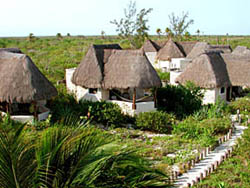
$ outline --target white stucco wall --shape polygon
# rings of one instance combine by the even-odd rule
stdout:
[[[178,85],[175,81],[175,79],[183,72],[179,71],[170,71],[170,84],[173,85]]]
[[[134,111],[132,108],[133,103],[132,102],[128,102],[115,100],[110,100],[108,101],[116,104],[118,104],[121,108],[123,113],[126,114],[131,115],[129,116],[134,116],[136,114],[140,114],[138,113],[145,112],[156,111],[156,108],[154,106],[154,101],[146,102],[142,102],[136,103],[136,108]]]
[[[95,102],[93,101],[107,100],[109,97],[109,91],[104,90],[100,89],[99,88],[96,94],[89,93],[89,89],[84,88],[80,86],[77,86],[73,83],[72,83],[71,79],[76,68],[72,68],[70,69],[66,69],[66,76],[65,74],[66,80],[66,86],[68,91],[74,94],[77,100],[87,100]]]
[[[154,68],[156,65],[155,64],[156,60],[157,52],[146,52],[145,54],[148,59]]]
[[[203,90],[204,95],[202,103],[203,101],[203,104],[214,104],[216,100],[216,89],[207,89]]]
[[[169,72],[171,64],[170,66],[171,61],[170,63],[170,61],[166,61],[158,60],[158,65],[160,69],[164,72]]]
[[[207,89],[203,90],[204,92],[203,104],[215,104],[216,100],[219,98],[226,102],[226,89],[225,87],[225,91],[222,95],[222,93],[220,93],[221,88],[215,88],[211,89]]]
[[[182,67],[185,62],[186,64],[185,58],[172,58],[170,65],[170,69],[180,69],[181,67],[181,65]]]
[[[166,61],[158,60],[158,67],[164,71],[170,71],[170,69],[177,69],[183,71],[187,66],[190,62],[190,60],[183,58],[172,58],[171,61]]]
[[[72,68],[70,69],[66,69],[65,72],[66,86],[67,90],[72,93],[75,93],[76,91],[76,85],[72,83],[71,79],[76,68]]]

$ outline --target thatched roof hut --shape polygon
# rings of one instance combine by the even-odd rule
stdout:
[[[147,40],[143,45],[142,48],[144,51],[145,52],[155,52],[159,51],[161,47],[155,42],[151,40]]]
[[[222,53],[231,53],[232,51],[232,49],[230,45],[210,45],[210,50],[220,51]]]
[[[176,82],[183,84],[184,84],[188,81],[191,81],[203,88],[212,88],[231,85],[226,65],[223,59],[219,53],[212,52],[208,52],[208,53],[203,54],[193,60],[192,62],[181,75],[177,77]]]
[[[175,43],[184,55],[185,56],[186,56],[190,53],[197,42],[198,41],[181,41],[179,42],[175,42]]]
[[[157,59],[164,61],[171,60],[169,59],[176,58],[181,58],[185,57],[184,55],[172,39],[169,39],[163,48],[158,52]]]
[[[197,42],[191,51],[187,56],[188,59],[193,59],[199,56],[204,53],[210,49],[210,45],[208,43],[204,42]]]
[[[28,56],[24,54],[6,52],[5,50],[0,53],[0,70],[1,74],[0,85],[0,102],[15,103],[29,103],[35,101],[49,99],[52,97],[57,95],[57,90],[39,70]]]
[[[231,54],[222,54],[222,56],[225,62],[227,67],[227,71],[230,78],[231,84],[234,86],[243,86],[250,87],[250,59],[241,58],[241,57]]]
[[[85,88],[102,88],[106,89],[117,88],[146,88],[157,87],[161,86],[161,82],[156,72],[146,57],[143,50],[121,50],[120,46],[114,45],[92,45],[88,51],[85,57],[75,71],[72,78],[72,82],[77,85],[81,86]]]
[[[7,51],[5,52],[18,53],[22,53],[20,49],[18,48],[0,48],[0,52]]]
[[[115,88],[121,88],[125,89],[130,88],[143,88],[143,89],[155,87],[161,87],[161,81],[156,72],[146,57],[144,53],[140,50],[120,50],[122,51],[113,50],[111,54],[108,61],[105,65],[104,72],[105,77],[104,80],[104,88],[108,89]]]
[[[193,59],[199,56],[204,53],[209,52],[214,52],[227,53],[231,53],[232,51],[231,47],[229,46],[231,45],[210,45],[209,43],[205,42],[197,42],[192,49],[188,55],[187,53],[187,58],[189,59]]]
[[[92,45],[89,49],[86,55],[83,59],[80,64],[75,71],[72,78],[72,82],[77,85],[81,86],[85,88],[101,88],[102,86],[102,82],[104,78],[103,71],[104,73],[104,61],[106,61],[109,56],[109,51],[105,51],[105,49],[121,49],[121,47],[117,44],[110,44],[108,45]]]
[[[236,55],[242,58],[249,59],[250,59],[250,49],[244,46],[237,46],[232,53],[234,55]]]

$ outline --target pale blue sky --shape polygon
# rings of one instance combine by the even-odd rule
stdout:
[[[110,24],[110,20],[122,18],[124,14],[123,10],[128,4],[130,0],[0,0],[0,36],[26,36],[30,33],[34,33],[35,36],[56,35],[56,33],[76,35],[100,35],[102,29],[107,35],[116,34],[114,25]],[[231,35],[250,35],[250,0],[136,0],[138,10],[145,8],[154,8],[149,16],[150,34],[156,34],[156,29],[160,27],[163,31],[169,24],[168,15],[173,12],[177,15],[181,15],[182,11],[189,12],[190,18],[194,19],[194,23],[189,30],[193,35],[198,28],[203,34],[218,35],[224,35],[228,33]]]

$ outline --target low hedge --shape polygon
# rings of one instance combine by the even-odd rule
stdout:
[[[136,118],[136,126],[141,129],[160,133],[170,133],[172,129],[173,124],[176,122],[176,118],[173,114],[169,114],[161,111],[156,111],[154,112],[148,112],[140,113]]]

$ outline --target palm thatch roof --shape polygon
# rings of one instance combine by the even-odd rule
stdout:
[[[105,77],[103,86],[107,89],[116,88],[124,88],[122,89],[131,88],[143,88],[143,89],[155,87],[161,87],[161,81],[155,70],[150,63],[143,52],[144,51],[138,50],[125,50],[117,51],[114,50],[109,58],[108,62],[105,64],[104,73]]]
[[[219,53],[212,52],[208,52],[208,53],[203,54],[193,60],[192,62],[181,75],[177,77],[176,82],[183,84],[184,84],[188,81],[191,81],[203,88],[212,88],[231,85],[226,65],[223,59]]]
[[[0,83],[0,102],[17,103],[29,103],[35,101],[49,99],[52,97],[57,95],[57,90],[39,70],[28,56],[24,54],[5,52],[2,51],[0,54],[0,70],[1,74]]]
[[[72,82],[77,85],[81,86],[85,88],[101,88],[102,86],[102,82],[104,78],[103,71],[104,73],[104,62],[106,62],[109,56],[110,51],[105,51],[105,49],[121,49],[121,47],[117,44],[110,44],[108,45],[92,45],[89,49],[86,55],[83,59],[80,64],[75,71],[72,78]]]
[[[120,50],[121,48],[117,46],[106,46],[92,45],[89,49],[85,57],[75,71],[72,78],[72,82],[77,85],[81,86],[85,88],[102,88],[106,89],[117,88],[142,88],[161,87],[161,82],[156,72],[150,63],[142,50]]]
[[[17,53],[22,53],[20,49],[18,48],[0,48],[0,52],[4,51],[8,52]]]
[[[210,45],[208,43],[204,42],[197,42],[189,54],[188,54],[186,58],[191,59],[193,59],[199,56],[204,53],[208,50],[210,49]]]
[[[178,47],[184,55],[185,56],[186,56],[190,53],[197,42],[198,41],[181,41],[179,42],[175,42]]]
[[[230,77],[230,80],[233,86],[243,86],[250,87],[250,59],[241,58],[238,56],[231,54],[222,54],[222,56],[226,64],[229,77]]]
[[[161,47],[156,43],[155,42],[151,40],[147,40],[143,45],[141,49],[143,49],[145,53],[146,52],[155,52],[159,51]]]
[[[237,46],[232,53],[234,55],[236,55],[242,58],[244,58],[249,59],[250,57],[250,49],[244,46]]]
[[[232,51],[232,49],[230,45],[210,45],[210,50],[220,51],[222,53],[231,53]]]
[[[205,42],[197,42],[192,49],[188,55],[187,53],[187,58],[189,59],[193,59],[199,56],[204,53],[209,52],[214,52],[227,53],[231,53],[232,51],[231,47],[229,46],[231,45],[210,45],[209,43]]]
[[[164,61],[169,60],[173,58],[181,58],[185,57],[184,55],[172,39],[169,39],[168,41],[163,48],[159,51],[157,55],[157,59],[162,60]]]

